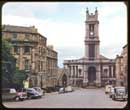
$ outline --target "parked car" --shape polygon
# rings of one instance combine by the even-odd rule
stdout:
[[[65,92],[70,92],[74,91],[72,87],[71,86],[67,86],[65,89]]]
[[[55,88],[56,87],[46,87],[46,92],[48,93],[57,91],[55,89]]]
[[[59,95],[61,93],[65,93],[74,91],[74,89],[70,86],[68,86],[64,88],[65,87],[63,87],[59,89]]]
[[[61,94],[61,93],[65,93],[65,88],[63,87],[61,88],[60,88],[58,93]]]
[[[111,87],[110,89],[109,96],[111,99],[113,94],[114,96],[114,87]]]
[[[15,99],[17,101],[22,101],[26,99],[27,99],[27,94],[26,89],[25,91],[22,87],[22,89],[17,91]]]
[[[128,95],[127,90],[126,88],[121,86],[122,87],[115,87],[114,90],[114,94],[112,96],[112,100],[127,100],[128,99]]]
[[[43,91],[40,87],[33,87],[38,93],[39,91],[39,95],[42,97],[44,95],[45,95],[44,89]]]
[[[28,99],[37,98],[41,98],[41,94],[38,93],[40,92],[38,92],[33,88],[25,88],[25,89],[27,93],[27,97]]]
[[[16,96],[16,90],[13,88],[3,88],[2,91],[2,98],[3,102],[5,100],[14,100]]]
[[[106,85],[105,88],[105,93],[107,94],[111,91],[111,87],[112,88],[114,87],[111,85]]]
[[[57,85],[56,87],[55,85],[55,91],[59,91],[60,88],[63,88],[63,86],[61,86]]]

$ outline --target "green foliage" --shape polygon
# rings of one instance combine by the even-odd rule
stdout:
[[[12,80],[13,74],[15,70],[15,58],[10,54],[10,50],[12,47],[11,43],[10,43],[7,41],[3,39],[2,40],[2,79],[1,77],[2,83],[2,87],[11,87],[13,85],[13,81]]]
[[[24,81],[27,77],[27,75],[25,71],[24,70],[20,70],[16,69],[16,71],[13,77],[13,83],[17,85],[20,85],[20,87],[23,83],[23,79]]]
[[[9,61],[14,60],[14,58],[10,53],[10,51],[12,47],[11,43],[10,43],[7,41],[3,39],[2,40],[2,61]]]

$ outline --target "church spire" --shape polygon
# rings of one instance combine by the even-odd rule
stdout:
[[[88,14],[89,13],[88,6],[86,9],[86,13]]]
[[[95,13],[99,12],[98,11],[96,6],[95,9]]]

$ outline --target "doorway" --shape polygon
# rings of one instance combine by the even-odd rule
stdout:
[[[96,68],[94,67],[89,67],[88,70],[88,81],[89,83],[93,83],[96,79]]]

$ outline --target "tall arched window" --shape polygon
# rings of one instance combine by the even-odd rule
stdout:
[[[108,69],[104,69],[104,77],[105,77],[109,76],[107,75],[108,73]]]

